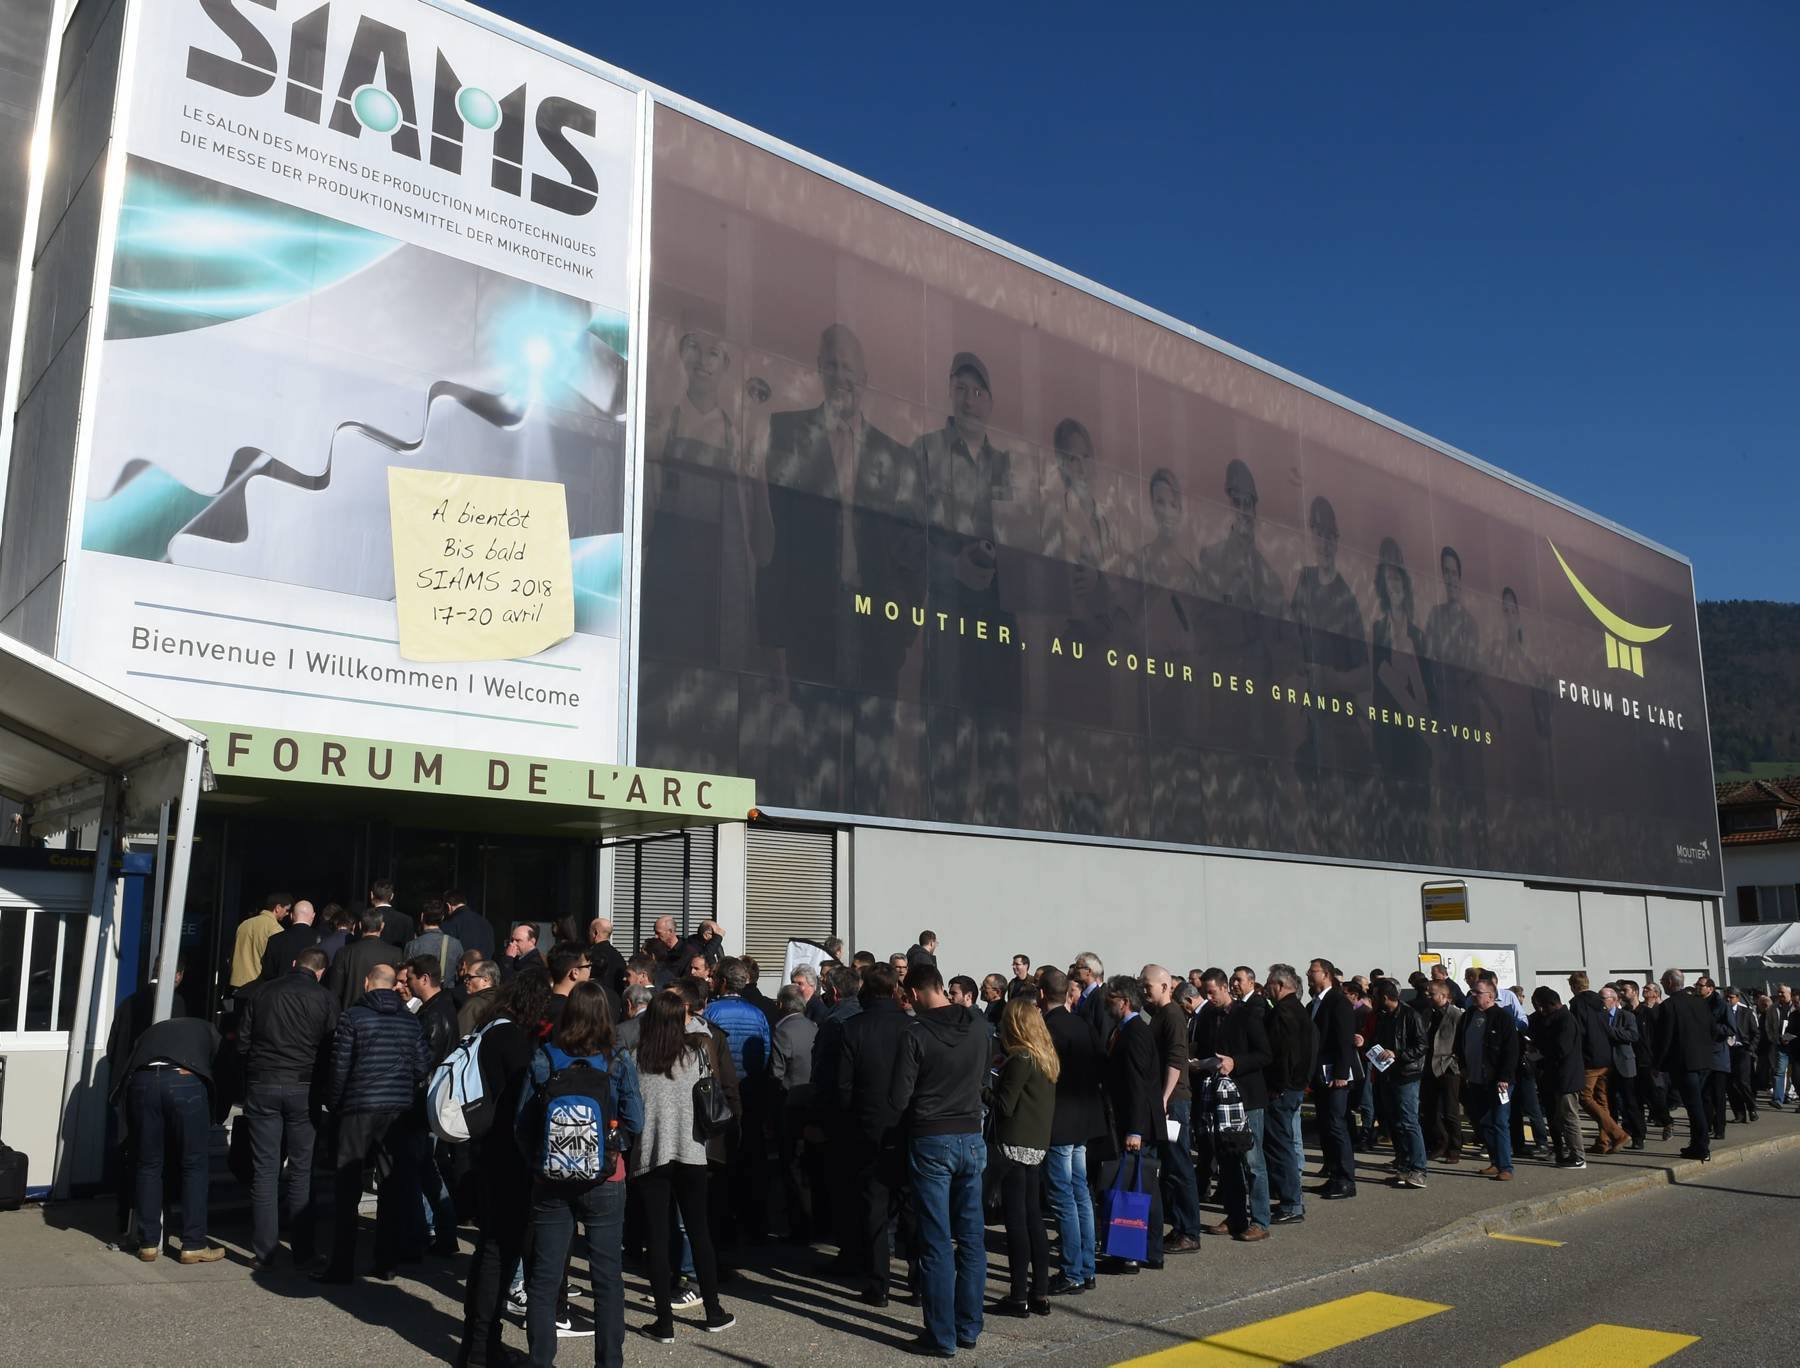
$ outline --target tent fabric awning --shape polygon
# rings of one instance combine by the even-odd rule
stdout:
[[[97,820],[108,780],[121,781],[124,820],[137,823],[152,818],[162,804],[179,797],[188,747],[205,745],[204,735],[26,645],[0,635],[0,795],[27,808],[32,836],[43,837]]]
[[[1800,923],[1775,923],[1753,925],[1731,926],[1724,928],[1726,956],[1729,960],[1748,959],[1775,960],[1791,963],[1800,961]]]

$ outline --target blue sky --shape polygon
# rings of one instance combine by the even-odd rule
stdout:
[[[499,11],[1144,301],[1498,464],[1691,556],[1702,597],[1800,598],[1791,555],[1800,491],[1800,7],[1781,3],[1262,4],[869,6],[806,3],[625,8],[557,0],[500,0]]]

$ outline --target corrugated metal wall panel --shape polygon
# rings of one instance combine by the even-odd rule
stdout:
[[[703,920],[716,915],[716,831],[709,827],[618,844],[614,853],[613,910],[617,940],[622,949],[640,947],[651,935],[656,918],[664,914],[675,917],[678,933],[686,935]]]
[[[762,990],[772,998],[779,989],[788,940],[793,937],[821,942],[835,933],[835,832],[828,830],[775,827],[754,823],[746,831],[746,949],[758,962]]]

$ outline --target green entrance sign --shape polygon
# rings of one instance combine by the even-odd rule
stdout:
[[[394,792],[497,799],[710,821],[743,821],[755,805],[755,785],[750,779],[310,733],[283,729],[195,721],[190,724],[209,738],[209,760],[217,776],[351,787]]]

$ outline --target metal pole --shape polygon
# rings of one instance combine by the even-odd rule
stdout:
[[[193,742],[188,745],[181,791],[177,805],[175,842],[170,861],[169,877],[157,963],[157,986],[152,1016],[153,1023],[165,1020],[172,1014],[176,967],[179,951],[180,929],[185,913],[189,872],[205,748],[202,742]]]
[[[87,1064],[101,943],[111,922],[112,898],[111,860],[120,794],[120,781],[115,777],[106,778],[95,846],[95,862],[90,903],[77,986],[76,1006],[71,1025],[58,1120],[57,1142],[53,1167],[52,1197],[66,1198],[72,1178],[67,1145],[76,1126],[76,1094],[87,1078]]]
[[[167,867],[167,847],[170,817],[170,803],[165,801],[160,807],[156,849],[152,875],[153,902],[150,920],[150,943],[147,962],[153,968],[158,962],[162,931]]]

